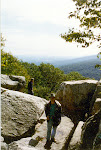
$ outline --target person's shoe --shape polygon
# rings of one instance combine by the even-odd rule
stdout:
[[[45,146],[43,147],[47,148],[50,147],[50,140],[47,140]]]
[[[56,142],[55,138],[51,138],[51,142]]]
[[[50,140],[48,140],[47,139],[46,144],[49,144],[50,142]]]

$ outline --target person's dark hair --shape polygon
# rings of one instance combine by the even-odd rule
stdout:
[[[53,93],[52,92],[50,98],[55,98],[55,94]]]
[[[34,81],[34,78],[31,78],[31,81]]]

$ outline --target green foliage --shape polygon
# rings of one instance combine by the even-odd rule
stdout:
[[[9,53],[7,53],[2,50],[1,51],[1,72],[2,74],[6,74],[9,75],[7,74],[12,75],[10,74],[19,75],[26,76],[26,73],[28,76],[27,71],[19,60],[11,54]]]
[[[72,0],[77,3],[75,4],[80,6],[84,5],[83,4],[87,2],[87,0]]]
[[[101,1],[97,0],[89,0],[91,1],[85,0],[74,0],[72,1],[76,1],[76,10],[74,12],[70,12],[69,18],[76,17],[74,18],[79,19],[80,23],[80,28],[83,28],[83,30],[81,29],[77,31],[73,28],[69,30],[69,32],[65,34],[61,34],[61,37],[67,41],[68,42],[72,42],[74,41],[79,43],[82,44],[82,47],[87,47],[91,44],[96,41],[98,42],[98,46],[100,49],[101,45],[101,36],[100,32],[101,28],[101,9],[100,4],[101,6]],[[99,34],[96,32],[94,32],[94,28],[100,29],[99,30]]]
[[[30,76],[30,78],[34,78],[34,85],[37,86],[41,85],[42,76],[38,66],[33,63],[30,63],[21,61],[23,66],[27,69],[27,71]]]
[[[42,77],[42,84],[43,86],[47,86],[47,87],[51,88],[51,91],[57,90],[58,85],[63,81],[64,77],[64,72],[59,69],[54,67],[53,65],[47,64],[42,63],[42,65],[41,63],[39,67]]]
[[[51,91],[52,93],[51,88],[40,86],[39,85],[36,89],[34,86],[34,92],[35,94],[34,95],[44,98],[48,100],[50,96]]]
[[[87,78],[85,77],[84,77],[80,74],[77,72],[73,72],[75,71],[71,72],[68,74],[67,73],[67,78],[66,79],[70,81],[73,80],[85,80]]]

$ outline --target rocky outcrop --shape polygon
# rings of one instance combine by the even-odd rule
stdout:
[[[82,129],[81,138],[81,149],[87,149],[85,150],[89,149],[91,150],[98,145],[99,145],[100,148],[101,146],[101,124],[100,126],[101,120],[101,108],[96,114],[88,118],[87,120],[84,124]],[[99,134],[99,139],[97,142],[97,138]],[[98,150],[97,148],[96,150]]]
[[[101,141],[100,137],[98,140],[98,136],[99,138],[101,134],[101,127],[100,129],[98,125],[99,123],[99,115],[95,117],[92,117],[94,119],[90,119],[86,122],[85,123],[81,121],[78,125],[75,131],[71,141],[69,144],[68,148],[65,147],[67,141],[70,135],[70,133],[73,127],[73,124],[71,120],[65,116],[62,116],[62,119],[60,124],[57,129],[56,136],[55,135],[56,142],[54,142],[50,145],[49,149],[52,150],[89,150],[100,150],[101,146]],[[44,148],[46,141],[47,123],[45,118],[41,117],[39,122],[36,126],[35,129],[35,133],[32,137],[22,138],[21,140],[15,141],[9,144],[9,146],[8,150],[29,150],[42,150],[46,149]],[[95,122],[96,119],[97,122],[97,125]],[[82,139],[81,137],[82,135]],[[97,118],[95,119],[94,118]]]
[[[78,81],[66,81],[61,84],[59,89],[56,94],[57,98],[62,105],[63,113],[67,116],[62,116],[61,122],[57,129],[56,136],[56,142],[53,142],[50,146],[50,150],[67,150],[65,149],[72,150],[100,150],[101,146],[100,142],[101,144],[101,138],[99,138],[101,134],[101,109],[98,113],[98,111],[101,107],[100,105],[101,103],[100,99],[101,93],[101,81],[91,80],[82,80]],[[1,87],[1,126],[2,126],[1,130],[1,134],[5,139],[1,141],[2,143],[2,150],[44,150],[45,148],[47,128],[47,123],[45,115],[41,116],[44,111],[44,106],[47,102],[46,100],[38,97],[16,91],[9,90]],[[1,80],[4,84],[0,85],[13,90],[18,90],[18,84],[23,81],[18,80],[19,77],[15,76],[5,76],[5,74]],[[89,113],[89,110],[94,106],[93,113],[95,115],[88,118],[84,124],[84,118],[86,113]],[[11,82],[11,85],[7,84]],[[3,78],[6,80],[2,80]]]
[[[36,131],[34,135],[32,137],[24,138],[18,141],[13,142],[10,144],[9,145],[9,150],[14,150],[14,147],[16,147],[16,150],[41,150],[45,150],[45,146],[44,148],[46,141],[47,127],[47,123],[46,118],[44,113],[43,115],[40,119],[39,123],[36,125],[35,130]],[[71,130],[73,126],[73,124],[71,120],[65,116],[62,116],[61,121],[61,122],[57,128],[56,137],[55,135],[56,142],[54,142],[51,144],[49,149],[52,150],[61,150],[65,143],[66,138],[68,137]]]
[[[9,144],[9,150],[20,150],[18,149],[23,150],[45,150],[45,146],[44,148],[46,142],[47,126],[46,118],[44,114],[43,114],[41,118],[40,119],[39,123],[36,125],[35,130],[36,131],[34,135],[32,137],[22,138],[21,140],[15,141]],[[54,142],[50,145],[49,149],[52,150],[66,150],[64,146],[67,141],[66,140],[70,135],[70,133],[74,125],[73,124],[71,120],[72,119],[67,118],[66,116],[62,116],[61,121],[61,122],[57,128],[56,137],[55,135],[56,142]],[[80,122],[76,129],[73,137],[68,148],[68,150],[78,149],[76,148],[79,146],[80,142],[81,130],[83,123],[84,122]]]
[[[89,113],[89,110],[90,104],[92,100],[93,95],[95,91],[98,81],[96,80],[80,80],[78,81],[66,81],[61,84],[59,89],[56,94],[57,99],[57,101],[58,99],[61,104],[63,109],[64,114],[69,117],[74,121],[72,122],[77,122],[81,120],[83,121],[86,113]]]
[[[1,86],[4,88],[12,90],[21,91],[22,91],[22,90],[25,86],[26,80],[25,82],[25,77],[23,76],[19,76],[9,75],[5,75],[1,74]]]
[[[39,97],[34,96],[27,94],[26,94],[16,91],[9,90],[2,88],[1,89],[1,125],[2,128],[1,133],[7,143],[11,142],[12,140],[16,140],[22,137],[26,136],[31,135],[31,132],[34,131],[35,124],[36,124],[42,114],[44,110],[44,105],[45,105],[47,101],[46,100]]]

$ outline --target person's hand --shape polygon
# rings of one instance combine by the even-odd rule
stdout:
[[[49,116],[47,116],[47,120],[49,120]]]

